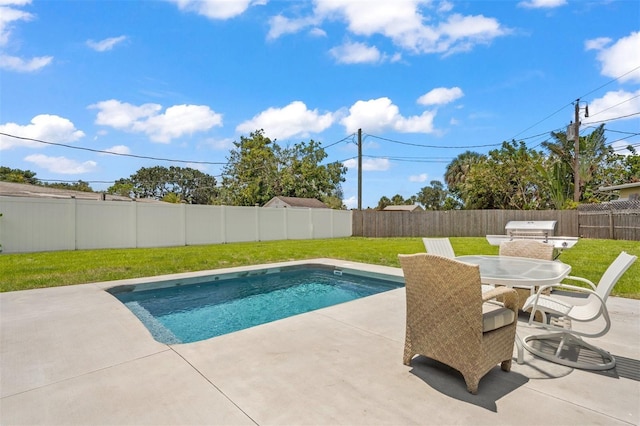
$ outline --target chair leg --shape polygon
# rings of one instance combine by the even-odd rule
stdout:
[[[465,384],[466,382],[468,392],[469,392],[474,395],[476,395],[478,390],[479,381],[480,379],[476,377],[470,377],[464,376]]]
[[[586,342],[580,337],[567,332],[558,332],[549,334],[535,335],[526,336],[523,340],[523,346],[530,352],[537,356],[546,360],[570,367],[587,370],[598,370],[596,371],[608,370],[615,367],[616,361],[614,357],[608,352],[600,348]],[[560,356],[562,348],[572,346],[577,347],[578,351],[581,349],[586,349],[598,354],[603,359],[603,363],[597,363],[581,362],[578,360],[574,361]],[[553,355],[537,349],[528,342],[533,340],[558,342],[558,348]]]
[[[414,354],[412,353],[411,349],[405,346],[405,348],[403,356],[403,364],[409,366],[413,357]]]
[[[511,369],[512,364],[512,360],[511,358],[508,360],[502,361],[501,365],[501,369],[506,372],[509,372]]]

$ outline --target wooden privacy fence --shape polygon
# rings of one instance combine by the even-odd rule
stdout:
[[[474,237],[505,234],[505,226],[507,222],[514,220],[520,221],[539,220],[557,220],[555,235],[570,236],[579,236],[578,219],[578,212],[574,210],[564,210],[560,211],[548,210],[543,211],[531,210],[522,211],[510,210],[468,210],[424,211],[414,212],[365,210],[353,212],[353,220],[352,231],[354,236],[375,237]]]
[[[592,204],[580,205],[578,209],[579,225],[579,229],[580,235],[587,238],[604,239],[611,239],[640,241],[640,201],[635,200],[633,201],[621,201],[598,204]]]
[[[555,235],[601,239],[616,239],[640,241],[640,201],[597,204],[581,205],[579,210],[546,210],[542,211],[486,210],[420,211],[416,212],[367,210],[361,211],[353,211],[353,220],[352,231],[354,236],[373,237],[483,237],[487,235],[505,235],[505,226],[509,221],[556,220]]]

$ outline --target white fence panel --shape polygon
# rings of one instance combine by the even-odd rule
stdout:
[[[131,202],[111,201],[98,202],[89,200],[76,200],[76,249],[118,248],[131,248],[136,247],[136,204]]]
[[[351,236],[352,224],[352,212],[323,209],[264,208],[256,207],[208,206],[174,204],[15,197],[0,197],[0,241],[2,252],[9,253],[105,248],[158,247],[277,240],[346,237]]]
[[[241,242],[258,241],[259,234],[258,231],[258,216],[260,207],[246,207],[224,206],[225,242]]]
[[[224,212],[225,207],[221,206],[193,205],[186,205],[186,245],[193,245],[216,244],[225,243],[224,236],[224,228],[223,224]]]
[[[312,239],[312,226],[311,217],[312,219],[311,210],[313,209],[287,209],[287,231],[288,239]]]
[[[155,247],[178,246],[185,245],[185,206],[181,204],[159,203],[134,203],[137,208],[137,247]]]
[[[352,236],[352,221],[353,223],[352,215],[353,215],[352,211],[338,210],[333,210],[333,224],[332,222],[333,230],[332,238],[343,237],[348,237]]]
[[[261,241],[282,240],[287,239],[286,218],[289,209],[283,208],[261,208],[259,214],[259,240]]]
[[[69,199],[58,200],[54,199],[24,198],[20,197],[0,197],[0,230],[0,243],[4,252],[21,252],[67,250],[74,250],[76,241],[75,237],[75,200]]]
[[[311,209],[312,229],[312,238],[330,238],[334,236],[333,221],[334,216],[332,213],[333,211],[329,209]]]

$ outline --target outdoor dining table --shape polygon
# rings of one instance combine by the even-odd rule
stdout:
[[[563,280],[571,271],[571,266],[560,261],[556,261],[506,256],[484,255],[469,255],[467,256],[458,256],[454,259],[468,263],[479,265],[481,278],[481,282],[486,285],[501,285],[509,287],[531,288],[532,293],[535,286],[556,284]],[[517,359],[518,364],[523,364],[523,345],[520,338],[516,333]]]

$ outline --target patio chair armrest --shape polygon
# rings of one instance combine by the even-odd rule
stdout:
[[[576,276],[569,276],[565,277],[565,280],[570,280],[582,282],[588,284],[591,288],[591,289],[595,291],[596,289],[596,285],[591,281],[585,278]]]
[[[558,289],[562,289],[592,294],[596,294],[595,287],[592,289],[568,284],[560,283],[555,284],[540,286],[536,292],[538,295],[542,294],[544,290],[548,289],[552,289],[554,290]],[[590,282],[586,279],[582,279],[578,281],[584,280],[586,282]]]
[[[503,302],[505,307],[514,310],[517,314],[518,304],[518,294],[515,289],[504,286],[500,286],[488,291],[482,293],[482,301],[485,302],[500,296],[504,296]]]

